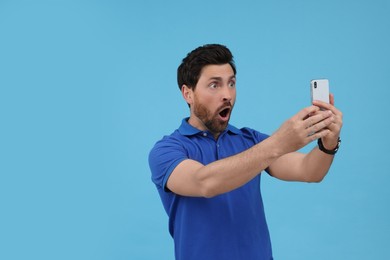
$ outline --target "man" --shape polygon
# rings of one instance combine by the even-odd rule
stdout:
[[[182,121],[181,126],[170,135],[157,142],[149,154],[149,162],[153,180],[161,197],[165,209],[169,217],[169,230],[175,242],[175,257],[179,260],[219,260],[239,259],[246,260],[254,260],[273,259],[270,238],[264,212],[260,189],[260,177],[263,170],[278,179],[291,181],[318,182],[322,180],[329,169],[340,142],[339,136],[342,125],[342,113],[334,107],[334,97],[330,95],[330,104],[314,101],[312,106],[306,107],[284,123],[275,133],[270,136],[248,128],[238,129],[228,123],[234,106],[236,95],[236,70],[231,52],[224,46],[215,44],[201,46],[189,53],[178,68],[178,84],[184,99],[189,104],[190,116]],[[312,141],[319,139],[319,146],[306,154],[296,152]]]

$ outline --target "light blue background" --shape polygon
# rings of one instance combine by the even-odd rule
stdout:
[[[238,69],[238,98],[231,122],[238,127],[248,126],[270,134],[285,120],[310,103],[309,81],[314,78],[329,78],[337,106],[345,113],[341,149],[327,178],[320,184],[285,183],[264,175],[262,187],[275,258],[279,260],[326,259],[390,259],[389,245],[390,235],[389,147],[390,3],[384,0],[362,1],[302,1],[147,1],[22,1],[0,0],[0,259],[173,259],[173,244],[168,232],[167,219],[156,190],[151,181],[147,160],[148,152],[156,141],[179,126],[181,119],[189,114],[176,84],[176,69],[183,57],[193,48],[206,43],[224,43],[233,51]]]

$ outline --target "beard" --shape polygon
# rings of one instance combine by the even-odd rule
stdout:
[[[195,97],[196,101],[194,105],[194,114],[204,125],[210,132],[214,134],[218,134],[224,131],[226,128],[230,119],[230,117],[233,107],[231,103],[230,102],[226,102],[219,108],[213,113],[207,107],[202,104],[201,104]],[[228,116],[228,120],[221,120],[219,114],[220,109],[227,106],[231,107],[230,108],[229,114]]]

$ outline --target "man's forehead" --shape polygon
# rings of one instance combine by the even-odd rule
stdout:
[[[207,65],[203,67],[201,73],[200,72],[200,77],[203,77],[208,79],[213,78],[231,78],[235,77],[234,72],[231,66],[227,63],[228,64],[217,65],[213,64],[211,65]]]

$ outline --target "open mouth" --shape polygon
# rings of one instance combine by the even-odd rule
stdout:
[[[226,119],[228,116],[231,110],[231,109],[230,107],[226,107],[228,108],[223,108],[225,109],[221,110],[219,114],[222,119]]]

